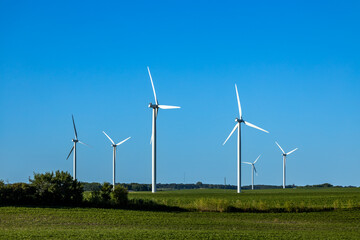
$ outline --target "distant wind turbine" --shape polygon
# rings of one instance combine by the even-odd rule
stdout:
[[[73,128],[74,126],[75,139],[72,139],[72,141],[74,144],[74,145],[71,149],[69,154],[68,155],[66,159],[68,159],[73,151],[74,151],[73,156],[73,179],[76,180],[76,175],[77,167],[76,163],[77,157],[77,152],[76,146],[77,142],[78,142],[84,145],[88,146],[90,146],[78,140],[77,132],[76,129],[73,115],[72,114]]]
[[[285,153],[285,152],[277,142],[275,142],[282,152],[283,154],[282,153],[283,157],[283,187],[285,190],[286,184],[286,159],[287,155],[289,155],[298,149],[299,148],[296,148],[291,151],[287,153]]]
[[[242,162],[245,164],[250,164],[252,167],[252,191],[254,188],[254,172],[257,173],[255,166],[256,161],[257,162],[261,155],[259,155],[256,160],[252,163],[248,162]]]
[[[116,153],[116,147],[120,145],[130,139],[132,137],[129,137],[122,141],[116,144],[115,143],[104,131],[103,132],[107,138],[111,141],[113,149],[113,190],[115,190],[115,169]]]
[[[149,67],[147,67],[147,68],[151,82],[152,87],[155,100],[155,104],[150,103],[148,107],[153,109],[152,128],[152,135],[151,139],[152,147],[152,192],[155,193],[156,191],[156,121],[158,113],[158,109],[176,109],[181,107],[175,106],[163,105],[159,105],[158,102],[153,82]]]
[[[224,145],[228,140],[237,128],[238,130],[238,134],[237,163],[238,168],[237,169],[237,193],[241,193],[241,123],[243,123],[248,126],[255,128],[264,132],[269,133],[269,132],[246,121],[242,119],[242,112],[239,97],[236,83],[235,86],[239,112],[239,118],[237,118],[236,117],[235,122],[237,122],[235,126],[228,137],[223,144]]]

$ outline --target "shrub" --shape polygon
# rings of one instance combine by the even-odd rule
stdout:
[[[102,198],[102,202],[105,203],[109,202],[110,198],[110,195],[112,191],[112,185],[110,183],[106,182],[102,185],[100,192],[101,198]]]
[[[115,202],[116,205],[124,206],[125,205],[128,203],[128,193],[127,189],[121,186],[117,185],[114,190],[113,193],[113,198]]]
[[[91,203],[91,204],[96,206],[100,205],[102,200],[100,195],[100,191],[98,190],[93,190],[95,191],[91,191],[88,199],[89,203]]]
[[[29,179],[32,185],[35,189],[34,195],[36,200],[40,203],[54,205],[76,205],[82,203],[83,192],[83,188],[80,182],[73,180],[72,176],[67,172],[60,171],[56,171],[55,174],[53,172],[49,172],[42,174],[38,174],[34,173],[34,179]]]
[[[23,183],[17,183],[5,185],[0,183],[0,203],[3,204],[12,204],[19,205],[32,204],[34,201],[34,195],[35,189],[31,186],[29,184]]]

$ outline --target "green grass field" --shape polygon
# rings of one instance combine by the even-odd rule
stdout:
[[[147,199],[160,204],[171,206],[175,206],[191,210],[206,211],[225,211],[229,207],[233,207],[243,211],[283,211],[288,212],[295,211],[316,211],[336,209],[360,209],[360,188],[315,188],[311,189],[287,189],[265,190],[248,190],[244,191],[240,194],[236,194],[236,190],[203,189],[195,190],[168,191],[158,192],[154,195],[150,192],[134,192],[129,194],[129,199]]]
[[[156,194],[146,193],[130,193],[130,198],[139,198],[152,200],[160,204],[167,204],[194,209],[196,201],[204,201],[217,202],[226,201],[230,204],[244,202],[263,201],[265,205],[273,205],[289,203],[295,204],[309,203],[318,207],[331,205],[335,202],[340,206],[335,210],[307,212],[268,212],[264,213],[244,212],[205,212],[200,211],[170,212],[138,211],[111,209],[79,208],[45,208],[13,207],[0,207],[0,239],[7,239],[235,239],[243,237],[249,239],[360,239],[360,212],[359,207],[360,193],[359,189],[288,189],[284,191],[278,190],[245,191],[241,196],[230,190],[195,190],[160,192]]]

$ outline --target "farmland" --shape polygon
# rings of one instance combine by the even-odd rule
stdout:
[[[231,239],[243,237],[254,239],[297,239],[301,238],[310,239],[360,239],[360,214],[359,205],[360,193],[359,189],[298,189],[246,191],[240,195],[230,190],[195,190],[160,192],[154,194],[143,192],[136,192],[128,194],[130,199],[145,199],[153,201],[159,204],[166,204],[184,208],[189,211],[175,211],[171,212],[157,211],[141,211],[114,209],[88,208],[3,207],[0,208],[0,239],[100,239],[123,239],[182,239],[189,238],[212,239]],[[305,204],[310,204],[314,211],[302,212],[221,212],[221,205],[252,204],[258,208],[261,200],[263,209],[284,206],[288,204],[295,206]],[[208,201],[208,207],[213,209],[203,209]],[[200,207],[202,201],[204,206]],[[216,210],[213,205],[218,206]]]
[[[251,212],[269,212],[273,211],[277,212],[306,211],[318,211],[340,209],[360,209],[360,188],[310,188],[308,189],[284,189],[262,190],[247,190],[240,194],[236,194],[236,190],[209,189],[170,191],[165,191],[154,194],[147,192],[133,192],[129,194],[129,199],[147,199],[159,204],[178,207],[193,211],[218,211],[220,212],[229,210]]]

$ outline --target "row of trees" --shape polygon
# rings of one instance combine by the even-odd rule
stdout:
[[[4,182],[0,180],[0,205],[46,205],[69,206],[112,206],[117,207],[126,206],[128,199],[127,197],[128,191],[121,186],[116,186],[114,190],[111,184],[107,183],[102,184],[98,189],[89,192],[90,196],[84,199],[84,189],[83,184],[73,179],[71,175],[67,172],[59,171],[54,172],[49,172],[42,174],[35,173],[33,179],[29,179],[29,183],[24,183],[4,184]]]

